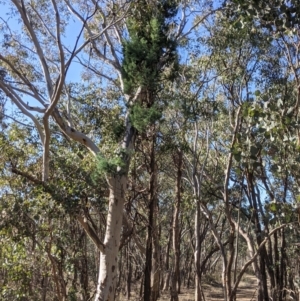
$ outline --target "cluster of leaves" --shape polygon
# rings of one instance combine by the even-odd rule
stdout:
[[[131,109],[130,120],[135,129],[136,129],[140,132],[144,132],[149,125],[153,124],[160,119],[161,119],[162,115],[162,111],[156,106],[155,105],[150,107],[150,108],[145,107],[139,104],[135,104]]]
[[[92,176],[94,181],[98,180],[99,177],[102,177],[108,174],[111,175],[116,175],[116,174],[120,175],[124,173],[126,173],[128,154],[124,149],[120,149],[110,158],[105,158],[102,154],[98,154],[96,160],[96,167]]]
[[[124,82],[124,89],[125,93],[129,94],[138,86],[144,87],[149,91],[155,91],[160,78],[160,74],[163,67],[172,65],[177,60],[176,51],[176,44],[169,33],[169,28],[168,21],[177,14],[177,5],[176,1],[170,0],[160,1],[158,6],[150,1],[144,0],[139,2],[137,10],[133,12],[134,14],[127,22],[130,39],[123,41],[123,54],[124,56],[122,70],[122,74]]]
[[[297,0],[288,1],[284,0],[267,0],[269,1],[261,0],[225,0],[223,4],[227,4],[229,15],[238,15],[238,19],[236,24],[240,24],[247,23],[254,21],[259,21],[261,26],[266,28],[272,31],[279,31],[281,32],[295,28],[300,24],[300,8],[299,4]]]
[[[5,283],[1,281],[0,291],[0,295],[1,299],[6,300],[20,300],[28,294],[28,288],[30,284],[32,277],[32,267],[26,255],[26,243],[29,242],[25,239],[22,241],[15,242],[10,240],[9,236],[13,236],[11,235],[7,236],[5,232],[0,230],[0,237],[6,237],[6,242],[0,248],[1,256],[4,260],[1,263],[1,267],[2,271],[6,273],[6,277],[12,281]],[[18,283],[18,285],[14,287],[13,283]]]

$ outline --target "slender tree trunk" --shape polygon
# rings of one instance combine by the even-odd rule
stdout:
[[[48,282],[48,276],[46,275],[47,276],[43,276],[42,281],[42,301],[46,301],[47,296]]]
[[[279,291],[280,295],[279,301],[284,300],[285,300],[286,296],[286,290],[283,289],[287,286],[286,267],[287,256],[286,251],[286,242],[284,229],[282,229],[281,238],[282,239],[281,244],[280,253],[281,251],[280,270],[280,284],[279,288],[280,292]]]
[[[240,227],[236,224],[236,227],[239,232],[241,235],[245,240],[246,241],[249,253],[249,257],[251,258],[253,257],[255,253],[254,242],[250,235],[247,233]],[[262,287],[261,273],[260,272],[257,259],[252,264],[253,270],[256,277],[257,282],[257,286],[258,290]],[[236,297],[236,295],[235,291],[233,295],[232,293],[232,298],[229,300],[231,301]],[[260,297],[261,298],[262,295],[258,293],[257,299],[258,301]]]
[[[152,136],[150,155],[150,178],[149,189],[148,222],[148,227],[146,251],[145,273],[144,282],[144,301],[153,301],[151,294],[152,294],[151,284],[152,268],[152,264],[153,242],[153,235],[155,224],[154,214],[156,206],[157,199],[156,194],[157,178],[155,162],[155,152],[154,148],[155,142],[155,135]]]
[[[176,199],[174,208],[173,219],[173,250],[174,258],[173,263],[174,263],[173,267],[174,267],[172,278],[171,297],[171,301],[178,301],[178,291],[179,287],[178,282],[179,282],[180,252],[179,227],[179,218],[181,199],[181,188],[182,166],[182,151],[178,150],[175,158],[175,162],[177,166],[176,191]]]
[[[188,290],[190,288],[190,284],[192,271],[193,260],[193,257],[192,255],[189,261],[189,265],[187,277],[187,282],[186,286]]]
[[[258,301],[269,301],[267,281],[266,267],[267,255],[265,246],[263,247],[259,255],[259,265],[260,277],[259,275],[260,284],[258,288]],[[253,215],[255,226],[257,244],[260,245],[263,239],[263,233],[261,229],[261,225],[258,214],[259,209],[258,206],[257,198],[254,187],[253,178],[253,174],[250,172],[248,172],[247,177],[248,183],[253,204]]]
[[[277,300],[278,296],[280,289],[279,291],[280,281],[280,271],[278,263],[279,261],[279,256],[278,239],[278,232],[274,233],[274,260],[276,264],[275,265],[275,288],[273,288],[274,292],[273,293],[274,300]]]
[[[126,133],[122,143],[122,158],[125,167],[118,167],[116,173],[107,175],[107,181],[109,189],[109,200],[105,234],[103,245],[103,249],[100,253],[98,282],[94,301],[114,301],[117,281],[117,267],[118,259],[117,259],[120,243],[122,224],[123,212],[125,200],[125,195],[127,187],[128,175],[128,170],[131,157],[130,153],[133,149],[135,137],[135,130],[131,125],[128,112],[125,121]]]
[[[127,277],[126,282],[127,280],[127,290],[126,288],[127,295],[127,299],[129,300],[131,296],[131,291],[132,273],[132,259],[131,248],[131,244],[129,241],[127,248]]]
[[[159,234],[157,222],[158,211],[158,207],[157,200],[155,202],[155,209],[153,221],[153,247],[152,258],[151,279],[151,301],[155,301],[159,298],[160,288],[160,257],[159,238]]]
[[[151,265],[152,263],[151,272],[151,301],[156,301],[159,297],[159,290],[160,268],[160,256],[159,239],[159,235],[158,218],[159,212],[157,196],[157,168],[155,154],[155,142],[156,138],[155,131],[155,126],[153,126],[153,139],[151,148],[152,150],[150,165],[151,171],[150,169],[151,176],[150,187],[150,203],[152,203],[151,210],[153,210],[152,217],[152,222],[151,226],[152,230],[152,260]]]
[[[168,242],[166,249],[165,262],[165,276],[163,288],[163,291],[167,291],[169,289],[170,285],[169,286],[170,280],[170,276],[171,274],[170,269],[169,258],[171,242],[172,236],[170,232]]]
[[[234,276],[233,283],[237,282],[236,281],[237,272],[238,264],[239,246],[239,236],[240,218],[240,211],[241,201],[240,199],[240,204],[238,210],[238,219],[236,229],[236,239],[235,250],[234,267]],[[233,296],[234,300],[236,299],[236,296]]]
[[[139,292],[140,300],[142,300],[143,294],[144,284],[144,280],[145,276],[144,273],[141,279],[140,288]]]
[[[89,284],[88,265],[88,260],[87,241],[87,237],[83,231],[82,240],[82,242],[85,256],[84,257],[81,261],[81,266],[80,285],[82,293],[82,299],[84,300],[88,300],[89,298],[89,290],[88,288]]]
[[[151,299],[151,279],[152,259],[152,229],[153,211],[151,207],[152,207],[150,203],[149,210],[148,231],[147,235],[146,250],[145,270],[144,277],[144,301],[150,301]]]
[[[195,301],[201,301],[202,297],[201,290],[201,280],[200,261],[200,257],[201,251],[200,246],[201,248],[200,235],[200,205],[198,201],[197,202],[196,206],[195,223],[195,250],[194,254],[195,270]]]
[[[232,268],[234,261],[235,252],[234,243],[234,237],[235,231],[234,227],[233,227],[230,232],[229,237],[229,258],[226,267],[226,271],[225,275],[226,279],[226,284],[225,291],[227,295],[227,300],[230,300],[232,286],[231,275]]]

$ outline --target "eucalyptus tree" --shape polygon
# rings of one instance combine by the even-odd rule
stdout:
[[[289,217],[285,220],[281,219],[282,225],[293,220],[291,212],[287,214],[295,200],[291,195],[294,180],[291,174],[294,169],[290,167],[297,160],[293,155],[297,140],[298,91],[297,70],[294,65],[297,60],[297,52],[295,47],[297,39],[296,23],[292,26],[288,25],[282,28],[277,28],[275,22],[271,27],[265,26],[264,20],[252,15],[248,18],[237,13],[231,16],[231,32],[237,30],[232,41],[237,42],[240,35],[246,32],[248,36],[238,54],[239,61],[234,68],[234,79],[243,65],[243,61],[247,56],[244,52],[250,44],[252,51],[248,53],[254,60],[249,66],[251,72],[242,77],[245,82],[246,92],[242,95],[242,115],[240,132],[233,147],[233,156],[237,165],[233,165],[232,175],[237,174],[241,180],[241,184],[245,187],[243,193],[253,211],[248,218],[250,224],[257,235],[246,233],[245,228],[236,224],[237,229],[247,242],[252,257],[254,253],[255,245],[260,251],[257,262],[253,262],[258,280],[259,288],[258,300],[267,300],[269,294],[266,280],[268,271],[270,280],[272,298],[280,300],[285,296],[284,287],[290,287],[288,283],[282,284],[280,278],[286,265],[285,242],[285,233],[290,231],[282,229],[277,232],[272,216],[268,210],[273,207],[277,222],[281,209],[276,204],[282,200],[284,210]],[[234,97],[235,86],[226,84],[226,88],[231,99],[237,99],[238,93]],[[268,195],[267,200],[273,204],[264,207],[261,190]],[[268,239],[267,247],[259,247],[272,232],[275,240]],[[278,255],[278,233],[281,235],[282,253]],[[224,61],[224,67],[232,62],[232,52],[229,60]],[[279,173],[275,162],[280,162]],[[282,262],[274,269],[275,262]],[[218,38],[217,43],[223,40]],[[222,37],[226,36],[223,31]],[[264,5],[269,5],[267,1]],[[252,22],[253,18],[257,21]]]
[[[190,165],[195,169],[194,176],[195,180],[191,182],[194,189],[194,194],[198,199],[202,198],[202,202],[199,202],[199,208],[209,219],[211,228],[222,255],[223,265],[223,276],[224,298],[232,301],[235,297],[237,286],[248,265],[254,262],[259,288],[258,300],[268,300],[266,269],[269,265],[267,252],[265,246],[272,234],[276,237],[276,232],[286,225],[276,227],[266,233],[256,236],[257,252],[254,252],[254,247],[248,244],[251,258],[244,266],[238,276],[232,282],[231,275],[235,254],[234,242],[238,232],[249,241],[249,237],[241,229],[235,215],[235,205],[242,201],[234,194],[235,188],[241,189],[245,184],[245,175],[253,175],[253,171],[261,164],[257,161],[258,148],[250,143],[253,135],[257,132],[253,127],[250,131],[245,120],[248,106],[252,106],[255,95],[255,87],[260,87],[264,81],[268,82],[269,74],[263,73],[263,66],[267,51],[273,48],[267,33],[260,28],[250,30],[246,27],[242,28],[233,23],[232,28],[227,19],[219,15],[216,22],[209,28],[210,36],[205,40],[211,53],[210,62],[210,72],[216,79],[214,87],[216,87],[213,93],[205,95],[208,100],[210,96],[214,100],[218,99],[222,104],[219,114],[211,115],[217,120],[213,122],[215,128],[222,124],[225,136],[219,134],[215,143],[213,139],[215,135],[211,133],[207,143],[208,155],[203,157],[200,161],[202,148],[195,148],[198,139],[199,143],[203,137],[199,136],[199,129],[195,128],[194,151],[194,163]],[[218,189],[223,208],[229,227],[228,247],[230,251],[227,255],[220,234],[214,225],[211,213],[203,202],[204,198],[202,188],[204,183],[203,179],[209,174],[205,166],[211,159],[210,155],[216,151],[220,154],[216,160],[225,174],[224,186]],[[255,187],[260,177],[254,179],[256,183],[253,187],[253,180],[246,182],[246,186],[249,192],[248,196],[250,206],[253,210],[254,226],[253,230],[262,234],[262,224],[265,215],[262,211],[258,193]],[[204,120],[200,110],[199,116],[195,123],[200,125],[200,120]],[[239,149],[241,140],[244,140],[243,150]],[[204,103],[198,100],[197,105]],[[257,126],[262,119],[256,121]],[[211,150],[214,144],[216,149]]]
[[[50,165],[51,161],[50,144],[53,134],[50,124],[50,116],[66,137],[80,143],[99,159],[97,164],[100,174],[105,174],[109,192],[109,200],[106,233],[103,242],[81,212],[75,216],[101,252],[99,277],[95,300],[114,300],[117,270],[117,255],[119,246],[124,202],[127,184],[127,175],[136,134],[141,122],[144,127],[155,119],[155,112],[151,109],[156,101],[155,96],[157,87],[162,78],[161,73],[167,66],[172,76],[172,63],[176,57],[175,50],[176,46],[175,33],[169,32],[168,24],[176,14],[177,6],[176,1],[164,1],[157,4],[145,1],[136,3],[100,3],[96,1],[73,2],[52,0],[50,6],[45,2],[11,1],[8,5],[12,15],[17,17],[21,22],[16,29],[7,21],[2,19],[3,42],[1,56],[1,79],[0,88],[12,102],[36,127],[43,150],[43,166],[41,179],[36,179],[20,169],[17,163],[12,164],[12,171],[28,178],[51,193]],[[73,61],[77,61],[96,77],[95,83],[102,80],[105,86],[118,82],[116,95],[123,104],[124,108],[121,118],[125,123],[119,126],[119,139],[113,147],[116,152],[106,159],[101,153],[98,143],[101,139],[101,132],[94,140],[88,134],[78,130],[75,124],[74,113],[71,108],[72,101],[63,102],[62,97],[69,94],[68,77]],[[72,46],[68,48],[67,31],[71,21],[76,17],[81,25]],[[33,114],[38,113],[41,119]],[[19,34],[22,27],[23,35]],[[180,30],[184,27],[181,23]]]
[[[0,144],[4,167],[0,189],[14,192],[8,198],[1,191],[1,212],[23,213],[19,222],[5,214],[3,225],[8,229],[21,228],[26,246],[19,244],[21,250],[28,252],[28,245],[38,239],[43,241],[39,246],[39,252],[46,251],[48,257],[43,262],[57,271],[47,278],[60,300],[78,296],[79,288],[83,299],[93,298],[93,284],[97,287],[94,300],[114,300],[117,286],[118,249],[128,244],[122,253],[129,260],[135,258],[142,267],[136,273],[138,278],[144,274],[144,300],[157,300],[159,291],[159,258],[157,250],[166,242],[159,242],[161,223],[169,224],[173,204],[173,267],[171,299],[178,300],[180,256],[180,222],[194,228],[194,235],[189,232],[194,253],[195,279],[195,301],[202,298],[201,275],[209,257],[219,251],[222,259],[224,295],[225,300],[233,300],[242,275],[252,262],[258,281],[258,300],[268,299],[266,269],[269,274],[272,289],[281,293],[288,284],[283,279],[287,274],[286,223],[295,218],[291,208],[297,193],[296,184],[299,177],[296,166],[299,143],[298,113],[299,109],[298,34],[296,28],[298,7],[293,0],[272,11],[271,6],[279,1],[249,2],[237,0],[228,2],[228,15],[211,16],[215,11],[211,2],[165,0],[161,1],[76,1],[60,0],[42,1],[12,0],[2,3],[9,15],[1,17],[0,96],[7,105],[1,105],[0,120],[3,131]],[[238,255],[239,235],[245,239],[251,257],[232,280],[231,273]],[[68,248],[80,253],[80,248],[89,248],[96,255],[88,257],[98,261],[98,278],[95,267],[71,257]],[[48,224],[58,223],[54,230],[44,222],[53,201],[60,214]],[[51,238],[69,224],[69,239],[62,240]],[[37,211],[45,205],[41,200],[49,201],[49,210],[41,213],[43,222],[35,218]],[[91,238],[91,243],[81,240],[83,231]],[[129,285],[133,269],[129,263],[127,280]],[[72,279],[65,272],[70,265],[73,269]],[[24,275],[25,286],[29,285],[31,275]],[[211,245],[208,228],[215,240],[215,246]],[[262,195],[267,194],[269,204],[263,204]],[[210,242],[211,250],[203,250],[204,243]],[[194,223],[187,220],[191,213],[195,214]],[[279,261],[281,265],[272,270],[271,265]],[[241,4],[236,11],[230,3]],[[80,224],[81,230],[74,226],[74,219]],[[40,295],[55,296],[44,290]],[[50,239],[42,232],[47,227]],[[183,213],[181,205],[191,211]],[[167,212],[158,212],[161,205]],[[141,252],[133,252],[134,246]],[[69,218],[63,218],[66,211]],[[290,217],[282,218],[281,213]]]
[[[251,23],[255,26],[252,21],[257,21],[262,28],[266,28],[272,31],[277,32],[283,32],[295,28],[299,27],[300,20],[299,16],[300,10],[299,4],[297,0],[288,1],[276,0],[258,1],[252,0],[248,1],[244,0],[226,0],[222,3],[227,7],[229,15],[235,15],[237,18],[234,20],[240,25],[250,25]]]
[[[265,82],[261,83],[260,89],[256,93],[256,100],[251,107],[256,117],[252,116],[252,127],[259,129],[252,139],[260,153],[256,154],[260,161],[261,169],[257,176],[261,181],[264,188],[268,196],[267,201],[270,203],[265,205],[266,212],[261,213],[264,217],[263,222],[266,229],[274,227],[274,222],[281,223],[295,221],[293,206],[297,208],[297,198],[295,194],[295,185],[298,181],[297,168],[298,154],[294,152],[298,145],[298,141],[299,88],[298,71],[295,64],[299,56],[296,44],[299,39],[297,31],[285,31],[284,33],[280,32],[274,35],[272,39],[272,57],[266,56],[262,72],[267,75],[272,69],[272,75]],[[278,235],[275,233],[273,242],[270,242],[269,250],[274,249],[268,255],[270,261],[278,263],[273,271],[269,271],[271,281],[271,291],[273,299],[283,300],[286,295],[286,288],[293,289],[293,281],[287,282],[287,253],[286,240],[292,237],[287,238],[286,233],[291,233],[287,229],[281,231]],[[254,122],[254,118],[259,118],[260,122]],[[293,278],[293,272],[290,272],[290,279]],[[264,105],[259,109],[259,103]],[[281,250],[278,246],[281,240]],[[271,214],[268,218],[264,218],[269,215],[267,213]]]
[[[75,213],[82,209],[86,214],[88,220],[96,213],[101,216],[105,209],[101,188],[89,181],[90,160],[78,160],[78,152],[69,152],[69,145],[62,145],[59,135],[54,134],[58,139],[51,144],[51,153],[57,155],[51,164],[56,171],[50,174],[52,184],[55,189],[49,193],[42,186],[37,183],[33,186],[31,180],[10,174],[7,168],[13,162],[24,172],[32,174],[41,175],[41,155],[37,136],[32,128],[25,125],[10,123],[1,134],[0,148],[2,153],[1,164],[4,168],[1,172],[1,193],[0,197],[2,218],[0,228],[2,253],[6,254],[9,249],[15,249],[14,258],[7,257],[8,261],[4,265],[5,257],[3,257],[3,289],[1,293],[2,298],[7,299],[30,298],[34,300],[51,300],[57,298],[61,300],[73,297],[85,299],[92,297],[93,283],[97,282],[96,274],[98,270],[91,263],[97,255],[95,246],[89,242],[83,230],[76,221]],[[16,267],[23,267],[24,273],[19,277],[24,277],[22,282],[24,286],[19,286],[20,278],[14,276],[15,271],[10,268],[11,264]],[[89,206],[87,199],[93,204],[93,213],[88,210]],[[98,225],[98,221],[94,218],[94,222]],[[10,269],[12,273],[7,273]]]

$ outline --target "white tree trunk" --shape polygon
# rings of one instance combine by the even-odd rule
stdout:
[[[95,301],[113,301],[115,297],[115,293],[117,276],[117,258],[120,242],[121,231],[123,211],[127,181],[127,175],[119,175],[117,176],[111,176],[108,180],[110,193],[109,198],[109,205],[105,237],[104,242],[105,248],[104,252],[100,254],[100,266],[97,290],[95,298]]]

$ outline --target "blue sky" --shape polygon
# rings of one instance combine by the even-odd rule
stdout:
[[[76,18],[72,16],[68,21],[65,34],[62,37],[63,43],[71,50],[73,49],[77,38],[81,30],[82,24]],[[7,1],[6,3],[1,5],[0,16],[1,20],[0,21],[0,25],[4,19],[8,23],[10,28],[19,32],[23,31],[22,30],[22,23],[18,20],[18,16],[10,17],[10,10],[11,2]],[[81,65],[74,60],[70,67],[68,71],[67,78],[66,82],[82,82],[81,76],[83,69]],[[183,50],[184,49],[179,49],[180,56],[182,61],[185,62],[188,60],[189,54],[188,52]],[[28,97],[24,96],[25,101],[26,101],[33,105],[37,105],[36,101],[33,100]],[[214,9],[220,5],[220,1],[214,0]],[[88,54],[83,52],[80,54],[86,58],[87,58]],[[81,38],[78,44],[79,47],[82,43],[83,39]],[[191,22],[188,22],[187,27],[193,26]],[[0,31],[0,42],[2,39]],[[204,0],[203,3],[207,3]]]
[[[66,28],[66,33],[62,36],[63,44],[71,50],[73,49],[77,38],[81,30],[82,26],[78,19],[70,18],[68,26]],[[11,8],[9,3],[5,4],[1,4],[0,16],[1,20],[0,19],[0,24],[3,24],[3,20],[8,23],[10,28],[14,31],[22,32],[22,23],[15,17],[10,17],[10,12]],[[78,63],[74,62],[69,69],[67,76],[67,82],[74,81],[80,81],[80,74],[82,69]],[[83,41],[82,36],[79,41],[78,46],[82,44]],[[0,31],[0,41],[3,37]]]
[[[10,1],[7,1],[5,4],[1,3],[0,16],[0,27],[7,23],[10,29],[18,33],[22,33],[22,22],[18,19],[18,15],[12,16],[11,12],[12,12]],[[70,18],[68,22],[65,33],[62,37],[63,44],[67,46],[71,50],[73,50],[76,40],[80,33],[82,26],[78,19]],[[82,67],[74,59],[68,71],[66,82],[80,82],[81,80]],[[14,116],[16,108],[9,100],[6,104],[6,114]],[[33,106],[41,106],[37,101],[30,97],[23,95],[22,99],[26,102]],[[3,39],[3,33],[0,28],[0,43]],[[79,41],[78,46],[82,44],[83,41],[82,36]],[[82,52],[81,55],[87,55]]]

